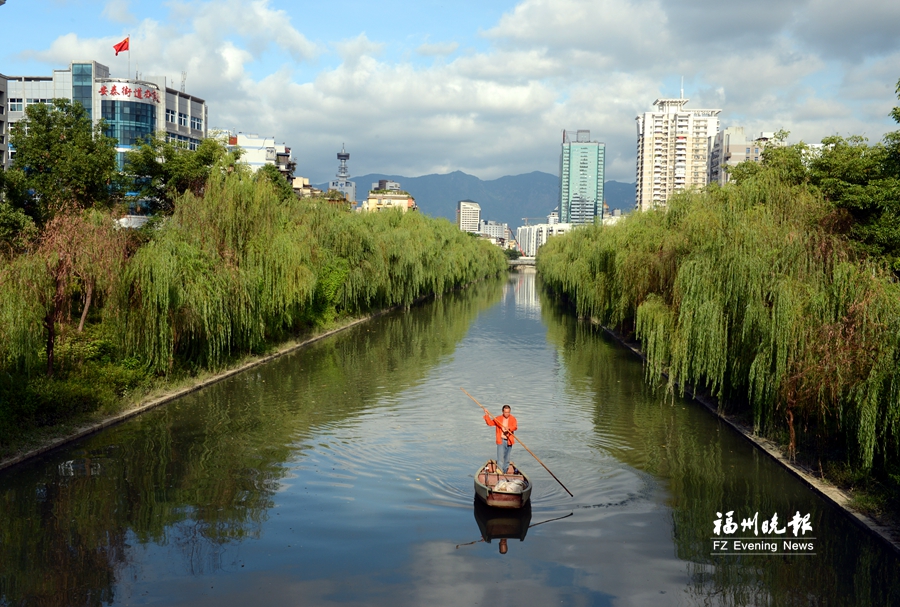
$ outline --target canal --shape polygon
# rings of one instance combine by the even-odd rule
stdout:
[[[0,605],[516,605],[886,605],[900,603],[898,557],[696,404],[647,387],[640,361],[592,327],[580,322],[542,295],[534,271],[526,270],[399,312],[385,315],[0,474]],[[497,415],[507,402],[520,423],[518,434],[575,496],[571,496],[518,444],[512,458],[535,482],[531,508],[518,516],[498,517],[473,504],[473,473],[495,452],[494,433],[461,386]]]

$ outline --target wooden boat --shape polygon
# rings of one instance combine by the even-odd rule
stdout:
[[[530,479],[511,462],[507,473],[499,473],[493,460],[488,460],[486,464],[480,467],[476,472],[474,479],[474,484],[476,496],[489,506],[497,508],[521,508],[529,502],[532,489]]]

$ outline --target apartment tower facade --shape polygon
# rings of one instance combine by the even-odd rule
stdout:
[[[636,117],[637,127],[636,210],[646,210],[665,205],[673,194],[695,187],[702,187],[708,183],[708,160],[710,141],[719,131],[719,115],[722,109],[688,109],[684,107],[689,99],[664,99],[660,98],[653,103],[656,109]]]

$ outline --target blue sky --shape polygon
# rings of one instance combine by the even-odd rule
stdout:
[[[0,73],[46,75],[74,60],[95,59],[123,77],[128,70],[128,56],[115,57],[111,45],[131,34],[131,71],[170,77],[178,87],[182,70],[187,71],[187,91],[208,100],[211,126],[272,136],[292,147],[300,174],[324,183],[337,171],[336,152],[346,144],[352,175],[379,172],[413,176],[462,170],[486,179],[538,170],[556,173],[561,130],[590,129],[593,138],[607,143],[607,178],[633,182],[636,136],[634,118],[661,96],[678,96],[682,76],[689,108],[722,108],[722,126],[744,126],[749,133],[787,128],[792,140],[819,141],[823,136],[862,134],[875,141],[897,127],[887,116],[897,99],[894,89],[900,74],[900,2],[883,0],[759,0],[753,3],[688,0],[555,0],[423,2],[419,1],[301,3],[278,0],[8,0],[0,9]]]

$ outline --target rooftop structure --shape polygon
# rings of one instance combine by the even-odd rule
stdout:
[[[350,175],[347,163],[351,155],[345,149],[342,143],[342,150],[336,154],[340,164],[336,175],[336,179],[329,183],[329,190],[336,190],[342,193],[347,201],[349,201],[354,206],[356,202],[356,183],[349,181]]]

